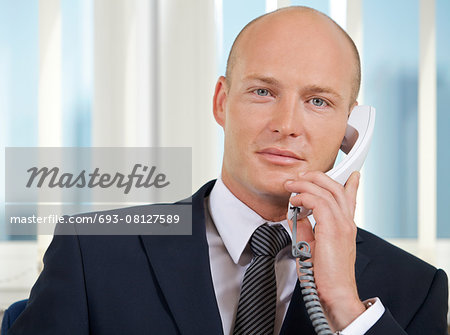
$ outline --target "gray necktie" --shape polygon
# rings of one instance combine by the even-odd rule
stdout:
[[[253,253],[253,258],[244,275],[234,329],[234,335],[255,334],[273,334],[276,308],[276,281],[274,265],[275,258],[279,251],[289,244],[291,240],[287,231],[280,225],[271,226],[264,224],[256,229],[250,240],[250,246]]]

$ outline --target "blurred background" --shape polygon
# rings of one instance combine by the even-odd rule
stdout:
[[[0,308],[4,308],[14,301],[28,297],[29,291],[40,271],[42,257],[51,236],[12,236],[7,233],[4,222],[5,147],[74,146],[190,146],[193,153],[193,190],[220,174],[223,140],[221,128],[215,124],[212,113],[212,99],[215,82],[225,71],[226,59],[233,40],[246,23],[258,16],[284,6],[303,5],[315,8],[329,15],[348,32],[358,46],[362,61],[362,88],[358,101],[377,108],[377,121],[372,146],[362,172],[356,221],[359,226],[375,233],[450,273],[450,49],[450,0],[309,0],[39,0],[0,0],[0,203]]]

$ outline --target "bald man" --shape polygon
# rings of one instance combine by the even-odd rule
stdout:
[[[348,35],[324,14],[303,7],[280,10],[258,18],[246,26],[236,39],[229,57],[226,76],[218,78],[213,101],[214,117],[224,131],[225,145],[221,177],[205,185],[192,197],[193,215],[192,236],[56,236],[46,254],[44,270],[33,289],[27,306],[9,334],[315,334],[301,297],[296,260],[291,256],[289,244],[292,237],[292,223],[286,220],[288,204],[312,209],[316,222],[315,234],[306,218],[299,221],[297,240],[307,240],[312,247],[312,259],[318,294],[331,330],[345,334],[446,334],[447,296],[447,277],[444,273],[365,231],[357,228],[353,220],[360,173],[353,173],[344,187],[323,173],[332,168],[344,135],[349,114],[356,104],[360,82],[360,67],[358,52]],[[265,244],[277,249],[266,264],[259,253]],[[269,277],[261,284],[262,272],[256,269],[270,263]],[[300,194],[289,198],[292,192]]]

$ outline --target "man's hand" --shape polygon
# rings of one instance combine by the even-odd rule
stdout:
[[[359,183],[359,172],[353,172],[344,187],[322,172],[308,172],[301,175],[294,181],[288,181],[285,185],[286,190],[292,193],[300,193],[289,200],[293,206],[302,206],[313,211],[316,224],[314,233],[307,217],[297,222],[297,241],[306,241],[310,244],[312,251],[312,258],[315,280],[320,300],[331,328],[335,330],[342,330],[361,314],[365,311],[365,307],[360,300],[357,291],[354,268],[356,256],[356,235],[357,229],[353,219],[356,205],[356,196]],[[292,230],[292,221],[289,221],[290,226]]]

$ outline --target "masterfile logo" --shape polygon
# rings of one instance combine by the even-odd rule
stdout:
[[[108,173],[100,174],[99,168],[95,168],[92,173],[88,173],[84,169],[77,175],[70,173],[60,173],[60,169],[56,167],[50,169],[46,167],[39,168],[34,166],[26,171],[30,173],[30,177],[26,185],[27,189],[34,186],[40,188],[46,183],[49,188],[70,188],[74,187],[81,188],[86,187],[91,188],[98,187],[105,188],[114,187],[123,188],[123,192],[127,195],[133,186],[137,188],[148,188],[152,187],[161,188],[168,186],[171,182],[166,180],[166,175],[163,173],[155,173],[157,166],[150,167],[140,164],[135,164],[130,174],[124,174],[117,172],[113,175]],[[143,173],[138,173],[140,169]]]
[[[191,148],[162,148],[158,147],[140,148],[6,148],[6,191],[5,198],[6,202],[81,202],[110,203],[135,202],[139,203],[172,202],[189,196],[192,189],[191,177],[192,173],[191,162]]]
[[[14,148],[8,147],[5,151],[5,218],[7,233],[14,235],[57,234],[119,235],[168,234],[186,235],[191,233],[192,211],[189,199],[192,188],[191,148],[163,148],[157,147],[141,148]]]

